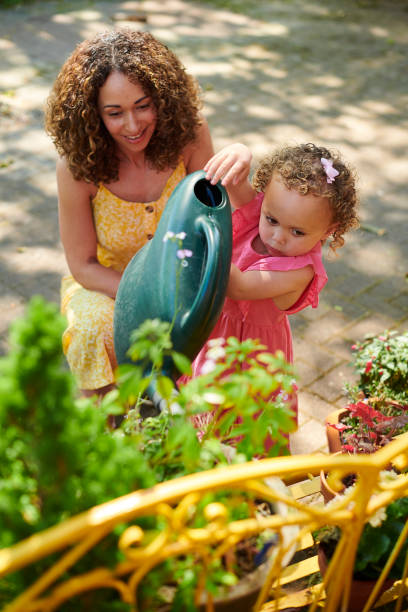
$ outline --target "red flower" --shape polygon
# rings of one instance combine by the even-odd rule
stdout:
[[[354,453],[355,449],[353,446],[346,444],[342,446],[342,450],[348,452]]]
[[[373,365],[373,361],[371,359],[366,362],[366,365],[364,373],[367,374],[371,371]]]

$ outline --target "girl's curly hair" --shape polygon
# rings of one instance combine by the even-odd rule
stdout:
[[[330,246],[333,252],[344,244],[343,234],[348,231],[359,226],[359,222],[357,214],[358,200],[355,184],[356,180],[354,171],[343,162],[339,154],[330,151],[323,147],[319,147],[311,143],[294,146],[286,146],[263,159],[254,174],[252,183],[255,190],[264,192],[274,172],[278,173],[284,184],[289,189],[293,189],[304,195],[310,193],[314,195],[328,198],[333,214],[333,222],[336,226]],[[321,162],[321,158],[332,160],[333,166],[339,173],[331,184],[327,183],[327,176]]]
[[[186,72],[184,66],[173,52],[149,33],[124,28],[116,31],[106,31],[89,40],[80,43],[62,67],[48,99],[45,117],[46,132],[51,136],[59,154],[65,157],[75,179],[95,183],[117,180],[119,163],[115,151],[113,140],[100,117],[97,104],[99,91],[112,71],[118,71],[127,76],[132,83],[140,84],[146,94],[151,96],[157,115],[156,129],[145,151],[147,160],[158,170],[176,166],[184,147],[195,140],[198,127],[201,123],[200,115],[201,103],[199,86],[194,78]]]

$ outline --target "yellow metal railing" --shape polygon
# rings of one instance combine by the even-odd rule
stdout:
[[[270,560],[254,610],[266,609],[271,612],[280,608],[279,599],[271,595],[279,593],[285,560],[310,532],[324,525],[339,525],[343,535],[323,581],[311,590],[310,611],[316,610],[325,598],[324,609],[329,612],[347,608],[346,603],[351,583],[353,564],[359,538],[365,523],[378,509],[401,497],[408,496],[408,476],[404,472],[408,465],[408,438],[406,434],[372,455],[301,455],[262,460],[208,471],[165,482],[148,490],[138,491],[93,508],[64,522],[0,552],[0,578],[33,564],[52,554],[59,553],[59,558],[39,579],[5,608],[4,612],[28,612],[57,610],[62,603],[79,594],[103,588],[111,588],[136,612],[138,586],[145,575],[165,559],[193,552],[202,564],[204,573],[212,559],[218,557],[241,540],[269,528],[278,534],[278,543]],[[227,509],[218,503],[210,503],[205,510],[206,526],[192,529],[189,517],[192,509],[208,491],[226,490],[249,491],[266,500],[283,503],[288,512],[228,522]],[[146,544],[144,531],[138,525],[129,525],[117,541],[125,559],[113,568],[101,567],[75,577],[60,580],[67,570],[71,568],[91,549],[109,535],[115,526],[153,515],[162,517],[164,528]],[[297,499],[288,489],[270,486],[274,476],[286,482],[302,482],[317,476],[322,469],[331,473],[331,482],[340,482],[343,475],[356,472],[359,478],[350,497],[329,507]],[[381,471],[388,468],[392,462],[400,472],[397,479],[383,484],[380,477]],[[395,610],[401,610],[404,588],[394,588]],[[212,610],[213,600],[198,592],[196,601],[206,601],[203,609]],[[378,592],[374,591],[364,610],[369,610]],[[387,564],[378,584],[378,590],[389,569]],[[406,539],[407,533],[404,529],[399,546]],[[403,575],[397,585],[406,584]]]

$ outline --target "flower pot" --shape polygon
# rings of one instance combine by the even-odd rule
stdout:
[[[330,487],[327,481],[327,475],[324,470],[321,470],[320,475],[320,490],[322,495],[324,499],[325,504],[332,500],[338,495],[343,491],[336,491]],[[341,454],[341,450],[333,454],[337,455]]]
[[[353,577],[350,590],[350,598],[347,610],[350,612],[361,612],[371,593],[376,583],[376,579],[368,580],[354,579]],[[327,571],[328,561],[325,552],[320,545],[318,548],[318,561],[320,571],[323,577]],[[393,586],[394,580],[392,579],[387,579],[384,583],[378,595],[378,598],[386,591]]]
[[[329,450],[331,453],[335,453],[341,451],[341,447],[340,432],[328,424],[338,424],[342,415],[347,413],[347,410],[342,409],[338,409],[327,416],[325,420],[326,430],[326,434]]]

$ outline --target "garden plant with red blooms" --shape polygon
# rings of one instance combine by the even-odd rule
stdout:
[[[386,331],[379,335],[369,336],[363,341],[352,346],[353,354],[353,366],[359,378],[354,386],[345,385],[351,400],[340,417],[339,422],[329,425],[339,431],[343,451],[353,453],[369,453],[374,452],[389,442],[392,438],[408,429],[408,332],[399,335],[395,332]]]
[[[347,405],[346,410],[339,423],[329,425],[339,431],[342,444],[342,451],[352,453],[370,453],[374,452],[389,442],[396,435],[405,431],[408,425],[408,412],[404,410],[404,412],[400,414],[388,416],[377,410],[376,410],[365,401],[360,400],[356,403],[351,403]]]

